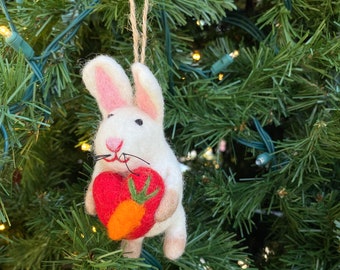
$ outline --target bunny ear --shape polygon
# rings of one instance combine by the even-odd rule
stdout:
[[[157,121],[162,124],[163,123],[164,109],[164,103],[162,94],[162,90],[157,80],[149,69],[149,68],[144,65],[140,63],[134,63],[131,67],[134,79],[135,87],[135,102],[138,107],[145,112],[150,116]]]
[[[103,116],[106,117],[108,113],[117,108],[131,105],[133,104],[132,89],[129,79],[120,65],[113,59],[107,56],[101,55],[88,62],[82,70],[82,76],[85,86],[96,99],[100,110]]]

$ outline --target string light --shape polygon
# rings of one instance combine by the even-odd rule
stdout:
[[[211,67],[211,72],[213,76],[217,75],[218,74],[223,70],[225,70],[232,62],[233,64],[234,58],[236,58],[239,54],[239,53],[236,49],[235,51],[229,54],[224,55],[221,59],[214,63]]]
[[[239,56],[239,51],[236,50],[234,51],[233,52],[228,55],[233,58],[233,59]]]
[[[89,143],[85,142],[84,141],[81,145],[81,150],[85,152],[87,151],[91,151],[91,145]]]
[[[199,26],[205,26],[207,23],[203,20],[196,20],[196,25]]]
[[[257,156],[255,163],[258,166],[263,166],[267,165],[272,159],[274,157],[270,154],[266,152],[264,152]]]
[[[267,246],[264,248],[263,257],[267,263],[268,259],[269,261],[269,256],[273,254],[274,256],[275,254],[276,253]]]
[[[203,158],[209,161],[213,160],[214,159],[214,155],[212,147],[207,147],[202,156],[203,156]]]
[[[0,26],[0,35],[1,35],[5,38],[7,39],[8,38],[12,35],[12,33],[10,29],[5,26]]]
[[[238,265],[242,268],[240,269],[245,269],[249,268],[249,265],[245,262],[241,260],[238,260]]]
[[[200,265],[199,269],[206,270],[210,270],[213,269],[208,266],[205,265],[207,264],[204,258],[200,258],[200,263],[199,267]]]
[[[5,224],[0,224],[0,231],[4,231],[6,228]]]
[[[288,192],[287,191],[284,187],[280,189],[277,191],[277,193],[281,199],[282,199],[288,195]]]
[[[192,59],[195,61],[199,61],[201,59],[201,55],[199,51],[197,50],[195,50],[192,55]]]
[[[240,53],[236,50],[229,54],[224,55],[223,57],[212,65],[210,70],[205,71],[199,68],[193,68],[201,58],[201,54],[198,50],[194,50],[191,55],[194,62],[195,63],[190,66],[185,64],[180,64],[180,69],[186,72],[191,71],[189,72],[194,72],[198,74],[204,78],[209,78],[212,74],[212,76],[216,76],[218,74],[219,81],[223,79],[224,75],[222,72],[224,70],[228,67],[239,54]]]
[[[12,31],[5,26],[0,26],[0,33],[5,39],[6,43],[12,47],[12,48],[18,52],[22,52],[25,56],[27,60],[33,59],[34,55],[34,51],[32,47],[17,33]]]

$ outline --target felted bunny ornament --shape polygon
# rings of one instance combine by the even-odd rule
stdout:
[[[166,257],[173,260],[177,259],[183,254],[186,243],[186,226],[185,213],[182,205],[183,187],[182,174],[177,159],[168,144],[164,136],[163,127],[164,103],[162,95],[162,90],[157,80],[148,68],[140,63],[134,63],[131,67],[135,91],[133,90],[128,77],[121,66],[113,59],[107,56],[100,55],[87,63],[83,68],[82,77],[86,87],[96,100],[103,117],[94,140],[94,152],[96,159],[92,179],[88,187],[85,198],[85,206],[87,213],[98,216],[101,222],[106,226],[109,237],[115,240],[122,240],[122,248],[125,256],[135,258],[140,256],[143,241],[144,237],[151,237],[165,232],[163,249]]]

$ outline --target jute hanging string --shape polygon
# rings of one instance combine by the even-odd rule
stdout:
[[[134,0],[129,0],[130,4],[130,21],[132,29],[133,39],[134,63],[135,62],[139,62],[143,64],[144,64],[145,60],[145,52],[147,40],[147,19],[149,3],[149,0],[144,0],[144,5],[142,17],[142,32],[140,36],[140,34],[137,26],[136,17],[136,9]]]

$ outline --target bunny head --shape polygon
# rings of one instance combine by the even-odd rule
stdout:
[[[83,80],[87,89],[96,100],[102,115],[102,120],[99,126],[94,142],[94,151],[97,158],[103,165],[107,169],[113,170],[117,172],[124,173],[134,169],[140,166],[146,166],[152,162],[157,156],[161,150],[161,145],[165,142],[163,130],[164,100],[163,102],[162,90],[157,80],[148,68],[142,64],[138,63],[134,63],[131,68],[133,76],[135,92],[134,93],[128,77],[121,66],[113,59],[107,56],[101,55],[88,62],[83,69],[82,74]]]

